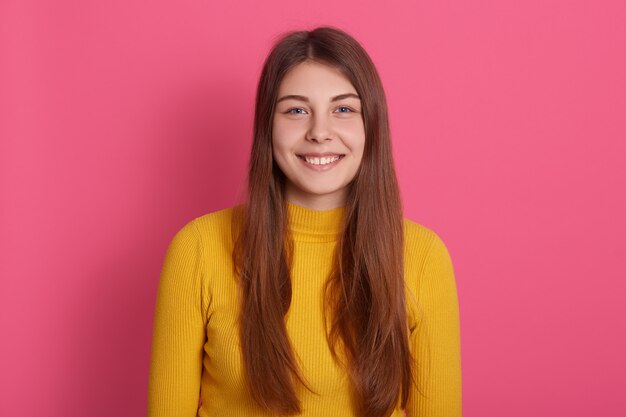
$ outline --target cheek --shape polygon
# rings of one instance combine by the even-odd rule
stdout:
[[[275,123],[273,127],[272,140],[273,147],[277,150],[287,150],[296,142],[295,138],[297,138],[297,132],[295,131],[293,126],[287,126],[284,124],[279,123]]]
[[[272,156],[274,161],[283,173],[287,168],[289,163],[289,159],[288,154],[291,153],[289,143],[287,139],[278,132],[274,131],[272,138]]]
[[[365,135],[364,128],[362,123],[356,123],[349,126],[345,126],[341,133],[340,133],[343,139],[344,144],[356,155],[362,155],[365,143]]]
[[[284,130],[279,123],[274,122],[272,130],[272,148],[275,156],[277,152],[279,152],[284,147],[285,139]]]
[[[281,161],[285,159],[285,154],[289,152],[289,148],[288,144],[284,139],[284,138],[279,135],[274,134],[272,141],[272,150],[273,156],[276,161]]]

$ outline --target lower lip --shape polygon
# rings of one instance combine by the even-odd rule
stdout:
[[[345,157],[343,156],[342,155],[339,159],[333,162],[325,164],[314,165],[307,162],[303,159],[299,157],[298,158],[306,167],[312,170],[320,172],[322,171],[326,171],[333,168],[334,167]]]

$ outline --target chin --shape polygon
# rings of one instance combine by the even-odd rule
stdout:
[[[304,187],[300,189],[304,194],[308,194],[319,197],[324,196],[337,194],[342,192],[345,187],[318,187],[312,186],[314,187]]]
[[[325,186],[318,184],[306,184],[302,183],[298,184],[294,184],[292,183],[291,187],[293,192],[298,195],[305,197],[309,197],[316,198],[330,196],[340,194],[345,187],[346,186],[340,185]]]

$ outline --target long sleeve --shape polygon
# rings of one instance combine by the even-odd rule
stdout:
[[[418,360],[417,377],[418,387],[413,390],[406,411],[406,417],[460,417],[462,413],[461,400],[461,372],[460,325],[458,299],[454,271],[449,253],[443,241],[433,232],[433,240],[426,258],[423,275],[418,289],[418,300],[423,314],[421,322],[411,335],[411,341]]]
[[[167,250],[159,281],[155,310],[148,394],[148,417],[193,417],[197,414],[202,369],[203,347],[206,336],[206,306],[202,296],[203,253],[200,237],[193,220],[180,230],[171,241]]]

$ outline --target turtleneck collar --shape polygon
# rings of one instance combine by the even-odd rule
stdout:
[[[287,201],[288,215],[288,222],[294,241],[317,242],[331,242],[337,240],[340,230],[341,223],[345,208],[343,207],[327,210],[315,210],[307,208],[288,202]]]

